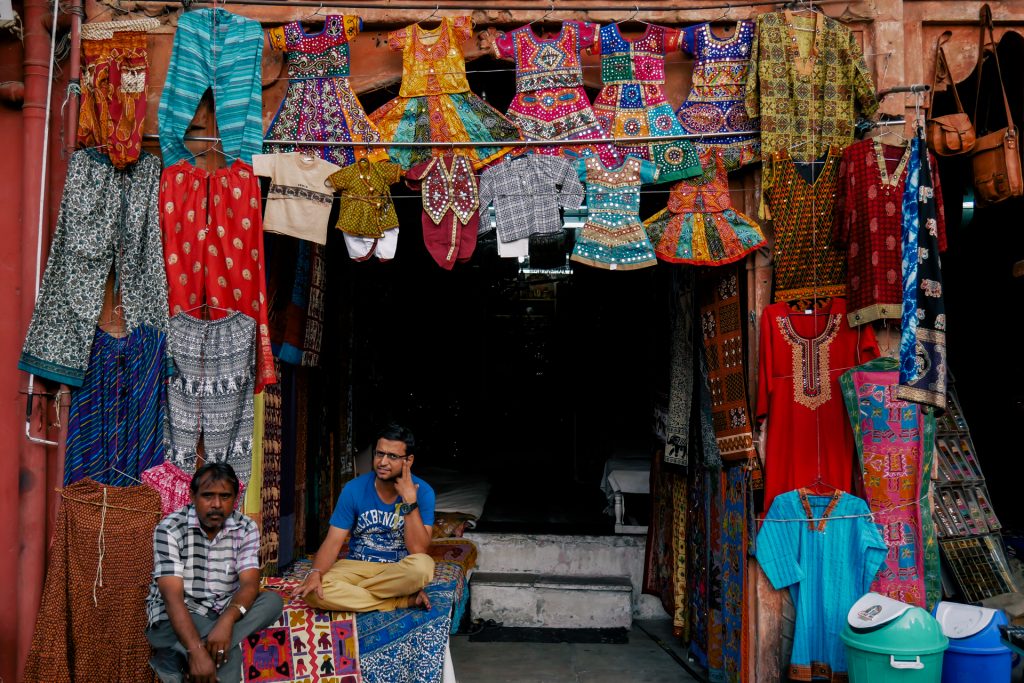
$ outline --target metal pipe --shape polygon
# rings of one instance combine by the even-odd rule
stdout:
[[[44,208],[53,63],[59,5],[59,0],[24,0],[24,66],[25,97],[23,107],[23,138],[25,142],[23,161],[22,228],[23,236],[20,281],[21,317],[19,330],[27,329],[34,307],[40,277],[43,234],[46,228]],[[20,443],[19,498],[19,515],[18,524],[20,543],[17,584],[17,680],[21,680],[41,597],[45,566],[47,505],[46,450],[29,440]],[[52,10],[51,32],[49,36],[40,22]],[[35,240],[27,237],[36,231]],[[30,375],[30,386],[35,382]]]
[[[318,7],[324,9],[428,10],[489,11],[544,11],[548,14],[572,12],[631,12],[634,16],[641,13],[675,11],[691,11],[781,5],[786,3],[778,1],[740,0],[734,2],[683,6],[639,5],[631,7],[620,5],[565,5],[554,3],[552,12],[535,4],[483,5],[468,6],[464,3],[423,3],[419,4],[364,1],[321,2],[317,0],[186,0],[182,3],[175,3],[164,0],[134,0],[134,5],[155,5],[174,6],[179,4],[196,5],[234,5],[308,7]],[[849,0],[817,0],[813,5],[849,4]]]

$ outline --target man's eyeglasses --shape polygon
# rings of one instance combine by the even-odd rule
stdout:
[[[386,459],[391,462],[397,462],[395,461],[405,460],[411,456],[407,455],[400,455],[392,453],[388,453],[383,451],[378,450],[373,453],[374,458],[379,459]]]

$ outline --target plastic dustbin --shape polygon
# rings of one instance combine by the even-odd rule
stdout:
[[[870,592],[858,600],[848,613],[847,623],[841,635],[846,651],[849,679],[851,683],[940,683],[942,679],[943,653],[948,646],[948,640],[935,618],[925,610]]]
[[[1012,661],[1012,651],[1001,642],[998,627],[1009,622],[1001,610],[941,601],[935,608],[935,616],[945,634],[949,639],[949,647],[944,656],[942,683],[1009,683],[1011,679]]]

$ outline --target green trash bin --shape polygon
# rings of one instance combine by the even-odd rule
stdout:
[[[943,655],[948,646],[948,639],[943,633],[940,625],[928,611],[870,592],[858,600],[850,610],[841,638],[845,646],[850,683],[941,683]]]

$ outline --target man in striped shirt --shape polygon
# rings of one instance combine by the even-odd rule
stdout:
[[[207,463],[197,470],[190,483],[191,503],[163,519],[154,530],[154,576],[147,602],[149,624],[146,635],[153,648],[150,664],[162,683],[183,683],[187,674],[190,683],[236,683],[241,680],[241,641],[247,636],[268,626],[281,616],[283,601],[276,593],[259,591],[259,531],[254,521],[234,510],[240,484],[231,466],[225,463]]]

